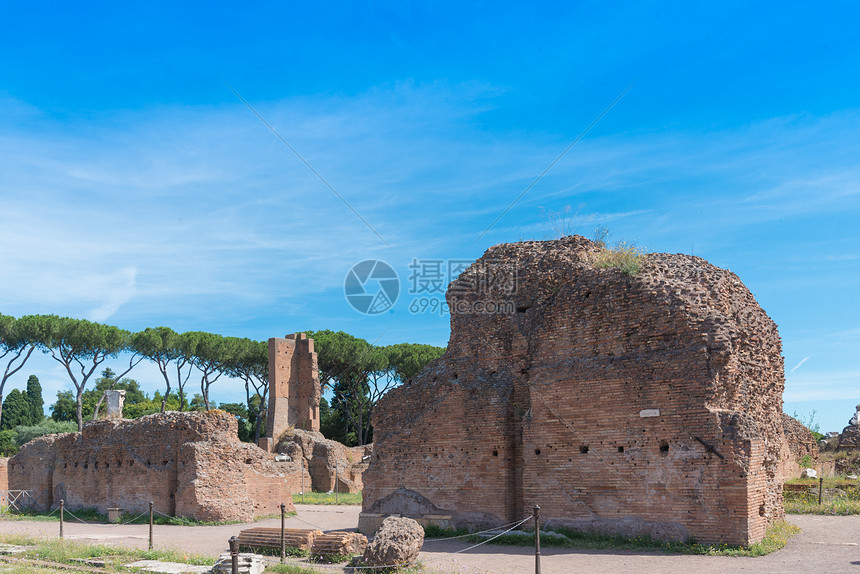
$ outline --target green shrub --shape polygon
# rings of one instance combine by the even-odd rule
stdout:
[[[78,430],[76,422],[68,421],[57,421],[45,418],[42,423],[32,426],[17,426],[13,429],[16,434],[16,445],[19,447],[38,437],[51,434],[74,432]]]
[[[0,456],[12,456],[17,453],[18,449],[17,440],[17,434],[15,430],[4,430],[0,432]]]
[[[635,276],[640,270],[645,261],[645,254],[635,244],[626,242],[618,242],[613,248],[602,246],[600,250],[594,259],[594,265],[598,268],[616,268],[631,276]]]

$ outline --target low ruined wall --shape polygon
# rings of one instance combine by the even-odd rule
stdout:
[[[785,442],[782,421],[783,364],[778,329],[735,275],[691,256],[650,254],[635,277],[592,263],[598,247],[581,237],[495,246],[450,285],[447,297],[451,310],[451,338],[445,355],[416,377],[385,395],[374,410],[374,454],[364,478],[364,514],[445,515],[457,526],[499,525],[524,518],[537,503],[548,520],[580,529],[636,536],[745,544],[761,540],[769,523],[783,517],[779,454]],[[498,282],[513,269],[513,281]]]
[[[362,476],[369,463],[365,459],[372,450],[372,445],[356,447],[348,447],[336,441],[328,439],[318,432],[295,429],[283,434],[277,447],[277,451],[290,457],[289,478],[293,492],[299,492],[303,484],[305,491],[329,492],[337,488],[339,492],[361,492],[363,488]],[[304,472],[304,482],[302,482],[302,472]]]
[[[27,443],[9,463],[9,481],[12,489],[46,490],[49,494],[49,505],[56,507],[62,498],[69,509],[94,507],[104,513],[108,507],[121,507],[130,512],[144,512],[152,500],[156,510],[166,514],[213,521],[251,520],[256,516],[277,513],[282,502],[292,509],[292,499],[286,478],[267,453],[255,446],[238,442],[236,418],[219,410],[202,413],[163,413],[132,420],[106,420],[87,424],[82,432],[45,436]]]
[[[821,472],[825,470],[821,465],[820,454],[817,442],[811,431],[801,423],[792,417],[784,413],[782,414],[784,433],[786,440],[784,447],[780,454],[780,461],[781,473],[784,479],[799,478],[804,467],[802,463],[808,456],[809,467]]]

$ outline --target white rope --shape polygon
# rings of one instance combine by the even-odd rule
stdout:
[[[428,562],[439,561],[455,555],[463,553],[488,543],[508,533],[533,518],[531,515],[510,528],[488,539],[461,550],[449,553],[435,558],[431,558]]]
[[[522,524],[522,522],[512,522],[507,524],[502,525],[496,528],[469,533],[462,535],[443,538],[425,538],[425,544],[428,542],[437,542],[446,541],[470,537],[493,532],[510,527],[514,525]]]

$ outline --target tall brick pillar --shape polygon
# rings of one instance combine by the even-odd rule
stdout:
[[[260,439],[260,447],[273,453],[279,437],[289,428],[319,431],[319,422],[320,384],[314,342],[303,333],[295,333],[282,338],[272,338],[268,340],[269,362],[269,398],[266,436]]]

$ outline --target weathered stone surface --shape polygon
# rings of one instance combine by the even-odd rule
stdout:
[[[237,557],[237,562],[238,572],[242,574],[262,574],[266,568],[265,556],[249,553],[240,553]],[[212,574],[232,574],[232,555],[229,553],[222,553],[216,563],[211,570]]]
[[[810,430],[801,423],[783,412],[782,418],[784,433],[786,440],[780,454],[780,462],[781,474],[785,479],[799,477],[803,469],[802,462],[806,456],[811,467],[818,467],[820,463],[820,453],[819,446]]]
[[[156,511],[167,514],[214,521],[237,520],[249,521],[258,516],[278,513],[282,501],[292,510],[293,506],[287,478],[265,452],[254,445],[238,442],[236,417],[221,411],[156,414],[133,420],[110,419],[87,424],[81,432],[44,436],[27,443],[9,462],[9,482],[12,489],[47,491],[49,504],[56,507],[63,498],[68,509],[94,507],[105,513],[108,507],[120,506],[128,512],[142,512],[148,509],[149,500],[154,501]]]
[[[857,404],[856,411],[850,420],[849,425],[844,428],[839,438],[838,449],[840,450],[855,449],[860,449],[860,405]]]
[[[818,475],[816,470],[811,468],[803,468],[800,474],[800,478],[817,478]]]
[[[860,426],[852,425],[848,425],[842,432],[839,439],[838,448],[840,450],[855,449],[860,449]]]
[[[598,246],[579,236],[554,241],[507,244],[493,247],[449,286],[447,298],[451,313],[451,337],[445,355],[410,381],[388,393],[374,410],[374,455],[364,477],[364,511],[383,507],[405,489],[428,501],[437,514],[483,513],[499,525],[524,518],[534,504],[541,505],[545,519],[604,520],[622,533],[630,521],[680,532],[704,542],[747,544],[762,539],[769,522],[783,517],[779,454],[785,442],[781,416],[784,381],[780,339],[776,327],[738,277],[699,258],[685,255],[650,254],[635,278],[615,269],[598,269],[593,262]]]
[[[404,566],[414,563],[417,559],[424,540],[424,530],[416,521],[409,518],[387,517],[371,542],[367,545],[363,557],[364,566]]]
[[[126,391],[124,390],[108,390],[104,392],[107,413],[106,418],[110,419],[123,418],[123,410]]]
[[[310,553],[312,557],[320,557],[329,559],[335,557],[353,556],[362,555],[366,549],[368,542],[366,536],[356,532],[335,531],[319,535],[314,540]]]
[[[286,455],[292,460],[289,469],[292,490],[300,491],[301,469],[306,473],[304,486],[307,491],[329,492],[335,489],[335,480],[339,492],[360,492],[363,488],[362,475],[370,462],[364,459],[372,452],[372,445],[356,447],[347,447],[339,442],[327,439],[320,433],[295,429],[283,433],[277,451]]]

